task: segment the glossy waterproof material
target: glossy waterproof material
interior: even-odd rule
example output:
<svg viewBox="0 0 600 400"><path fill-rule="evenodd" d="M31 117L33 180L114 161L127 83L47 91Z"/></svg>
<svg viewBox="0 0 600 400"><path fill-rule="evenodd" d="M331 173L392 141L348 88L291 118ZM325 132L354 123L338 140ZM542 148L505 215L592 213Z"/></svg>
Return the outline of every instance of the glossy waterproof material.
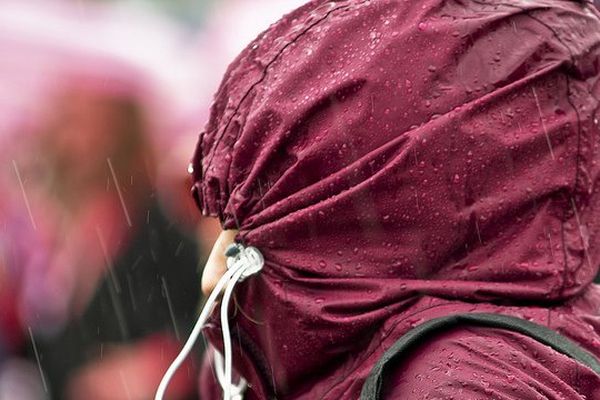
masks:
<svg viewBox="0 0 600 400"><path fill-rule="evenodd" d="M543 344L569 357L581 365L585 365L596 374L600 374L600 362L597 357L583 349L577 344L557 332L542 325L531 322L521 318L497 314L471 313L455 314L426 321L405 334L386 351L373 368L362 388L360 400L381 400L386 393L382 393L385 387L389 387L390 380L389 375L397 374L400 365L413 353L413 349L424 343L436 343L440 341L435 337L437 333L446 333L456 328L469 329L480 327L496 328L500 331L508 333L514 332L523 334L527 338L532 339L539 344ZM448 362L449 356L446 360L437 352L425 352L421 351L416 352L421 356L434 358L433 362ZM492 379L496 385L506 374L497 374ZM450 368L430 368L434 370L450 370ZM398 388L394 385L393 389L400 395ZM445 335L442 341L447 343L448 339ZM450 383L446 377L441 380ZM434 387L431 382L429 386L429 390ZM470 357L468 361L474 361L474 357ZM499 350L496 343L495 353Z"/></svg>
<svg viewBox="0 0 600 400"><path fill-rule="evenodd" d="M591 2L559 0L463 1L348 0L344 1L314 1L283 18L250 44L230 66L219 90L194 157L194 194L204 214L220 217L225 228L239 228L239 240L259 248L266 258L265 269L236 288L237 310L233 310L235 368L251 383L246 399L357 399L364 379L384 351L413 326L433 318L464 312L501 313L528 319L561 332L600 357L600 291L592 283L600 261L599 129L597 116L600 94L600 17ZM458 364L443 363L439 372L449 380L436 383L448 389L465 382L472 391L456 391L463 399L490 398L477 374L486 364L468 368L470 358L494 360L494 345L480 347L456 346ZM535 345L535 354L547 360L551 379L561 380L560 367L572 371L573 361L549 348ZM435 390L432 380L417 381L414 373L401 367L395 381L416 383L397 399L423 398L431 393L409 396L414 389ZM599 380L566 393L556 392L565 398L599 398ZM512 393L506 377L493 375L498 398L537 398ZM207 330L213 344L220 347L217 321ZM535 370L516 366L523 375L536 382ZM527 359L528 350L514 346ZM597 376L589 370L587 382Z"/></svg>

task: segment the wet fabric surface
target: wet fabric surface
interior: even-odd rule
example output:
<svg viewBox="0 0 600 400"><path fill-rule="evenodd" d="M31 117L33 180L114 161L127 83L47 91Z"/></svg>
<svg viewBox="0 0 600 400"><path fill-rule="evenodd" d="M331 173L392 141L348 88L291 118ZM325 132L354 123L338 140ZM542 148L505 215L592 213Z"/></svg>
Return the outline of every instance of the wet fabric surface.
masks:
<svg viewBox="0 0 600 400"><path fill-rule="evenodd" d="M390 384L386 387L382 398L392 400L414 400L419 399L442 400L458 399L467 400L507 399L522 400L579 400L600 398L600 376L588 368L524 335L499 329L475 327L469 328L460 327L424 342L403 362L398 365L395 375L388 378Z"/></svg>
<svg viewBox="0 0 600 400"><path fill-rule="evenodd" d="M247 399L357 399L363 380L383 351L409 329L412 321L434 318L437 312L503 312L520 317L531 311L531 320L563 331L594 354L600 354L599 297L593 284L600 260L600 197L598 193L600 134L597 115L600 93L600 18L590 2L547 0L525 1L346 1L314 1L285 17L251 43L230 66L215 99L210 119L200 139L193 163L194 195L204 214L220 217L226 229L239 228L238 240L259 248L267 262L261 274L240 284L236 294L238 312L234 312L234 365L251 384ZM220 347L218 322L207 329L213 345ZM564 319L546 321L553 312ZM441 302L439 307L424 306L429 302Z"/></svg>
<svg viewBox="0 0 600 400"><path fill-rule="evenodd" d="M420 345L433 341L440 341L444 344L453 331L467 331L472 328L487 328L519 334L546 346L555 351L570 358L577 363L590 369L594 375L600 376L600 361L593 355L574 342L557 332L542 325L536 324L521 318L511 317L497 313L468 313L464 314L452 314L444 317L427 320L409 331L390 347L378 361L371 371L361 391L360 400L379 400L384 398L384 386L390 375L398 374L399 370L411 354L417 354L421 353ZM453 365L447 363L447 375L455 373L463 378L464 374L458 373L460 367L456 365L452 372ZM467 348L466 354L456 353L458 357L469 361L472 353L478 354L472 349ZM439 359L441 355L435 351L431 356L426 349L424 358L428 357ZM493 354L494 346L490 343L488 347L490 358ZM496 379L500 379L502 375L496 373Z"/></svg>

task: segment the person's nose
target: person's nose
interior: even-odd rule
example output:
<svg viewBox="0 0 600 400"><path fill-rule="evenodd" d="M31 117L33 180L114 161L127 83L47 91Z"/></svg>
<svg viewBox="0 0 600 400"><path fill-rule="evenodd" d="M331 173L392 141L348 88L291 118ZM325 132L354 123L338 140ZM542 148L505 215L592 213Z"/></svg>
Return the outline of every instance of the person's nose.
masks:
<svg viewBox="0 0 600 400"><path fill-rule="evenodd" d="M234 242L235 237L239 231L236 230L223 230L220 234L214 244L203 272L201 285L203 294L208 297L216 286L220 278L224 275L227 270L225 251L228 245Z"/></svg>

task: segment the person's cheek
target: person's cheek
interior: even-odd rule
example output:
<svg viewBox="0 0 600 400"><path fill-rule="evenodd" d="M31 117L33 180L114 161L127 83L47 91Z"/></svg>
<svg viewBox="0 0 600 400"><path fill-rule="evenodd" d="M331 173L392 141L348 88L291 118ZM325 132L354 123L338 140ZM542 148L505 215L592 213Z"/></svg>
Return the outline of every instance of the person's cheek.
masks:
<svg viewBox="0 0 600 400"><path fill-rule="evenodd" d="M224 254L226 249L234 240L238 232L237 230L227 230L220 233L213 247L205 267L202 278L202 290L205 296L209 296L210 294L217 284L219 280L227 270L226 259Z"/></svg>
<svg viewBox="0 0 600 400"><path fill-rule="evenodd" d="M201 217L196 227L196 237L203 258L204 258L211 253L212 249L223 230L218 219L209 217ZM195 207L193 211L197 212Z"/></svg>

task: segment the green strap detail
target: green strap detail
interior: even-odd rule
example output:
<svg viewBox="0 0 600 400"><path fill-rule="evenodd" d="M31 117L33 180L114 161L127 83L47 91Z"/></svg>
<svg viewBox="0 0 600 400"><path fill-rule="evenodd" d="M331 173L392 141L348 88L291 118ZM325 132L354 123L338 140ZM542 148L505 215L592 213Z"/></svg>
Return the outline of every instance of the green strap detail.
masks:
<svg viewBox="0 0 600 400"><path fill-rule="evenodd" d="M374 367L363 385L360 400L379 400L384 380L389 368L412 347L422 342L426 336L445 331L458 326L471 325L511 330L528 336L585 365L600 375L600 362L596 357L574 342L555 331L546 327L523 319L505 315L484 313L471 313L467 314L458 314L432 319L412 329L403 336L388 349Z"/></svg>

